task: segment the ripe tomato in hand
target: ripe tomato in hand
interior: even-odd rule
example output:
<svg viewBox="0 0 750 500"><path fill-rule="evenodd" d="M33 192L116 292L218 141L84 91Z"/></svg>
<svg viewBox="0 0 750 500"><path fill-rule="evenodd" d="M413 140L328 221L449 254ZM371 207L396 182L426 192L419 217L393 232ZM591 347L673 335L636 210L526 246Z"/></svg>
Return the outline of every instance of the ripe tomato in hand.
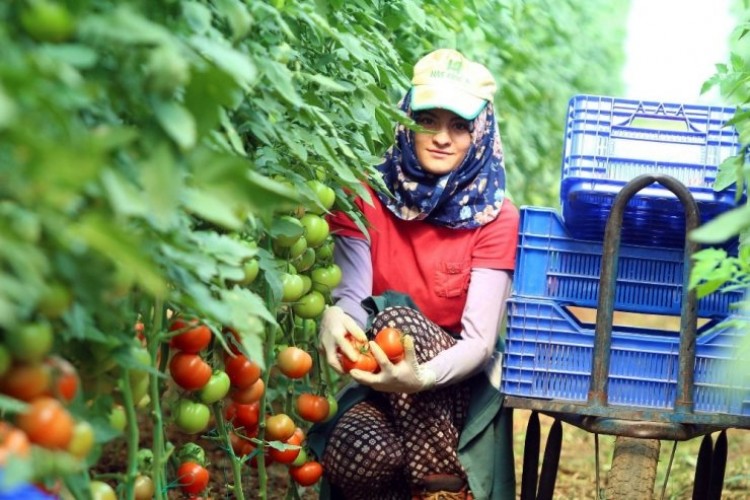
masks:
<svg viewBox="0 0 750 500"><path fill-rule="evenodd" d="M354 369L377 373L380 368L371 351L368 343L357 339L348 333L345 338L352 344L359 355L356 360L350 360L341 350L337 350L340 363L344 372L347 373Z"/></svg>
<svg viewBox="0 0 750 500"><path fill-rule="evenodd" d="M323 471L322 465L316 461L309 461L298 467L289 467L290 474L294 480L298 484L302 486L310 486L316 483L322 475Z"/></svg>
<svg viewBox="0 0 750 500"><path fill-rule="evenodd" d="M298 398L296 404L297 412L302 419L312 422L322 422L328 417L330 409L328 400L326 397L309 393L303 393Z"/></svg>
<svg viewBox="0 0 750 500"><path fill-rule="evenodd" d="M212 333L208 326L201 324L196 319L188 320L182 318L178 318L171 322L169 329L172 332L181 332L170 339L170 346L181 351L189 353L197 353L206 348L209 344L212 338Z"/></svg>
<svg viewBox="0 0 750 500"><path fill-rule="evenodd" d="M243 389L251 386L260 378L261 372L260 368L258 364L248 359L243 354L239 354L232 356L225 357L225 370L230 380L232 386Z"/></svg>
<svg viewBox="0 0 750 500"><path fill-rule="evenodd" d="M190 353L178 352L173 355L169 367L170 373L176 384L186 390L192 391L200 389L205 386L211 377L212 373L210 365L203 360L199 355Z"/></svg>
<svg viewBox="0 0 750 500"><path fill-rule="evenodd" d="M377 333L374 340L387 356L392 363L397 363L404 358L404 354L403 335L401 331L395 328L389 327L385 327Z"/></svg>
<svg viewBox="0 0 750 500"><path fill-rule="evenodd" d="M282 350L277 357L277 363L281 372L289 378L298 379L303 377L311 370L313 361L311 355L307 352L295 346L289 346Z"/></svg>
<svg viewBox="0 0 750 500"><path fill-rule="evenodd" d="M208 485L209 477L209 473L204 467L197 463L188 461L181 464L178 469L177 473L179 485L183 492L189 495L196 495L204 491Z"/></svg>

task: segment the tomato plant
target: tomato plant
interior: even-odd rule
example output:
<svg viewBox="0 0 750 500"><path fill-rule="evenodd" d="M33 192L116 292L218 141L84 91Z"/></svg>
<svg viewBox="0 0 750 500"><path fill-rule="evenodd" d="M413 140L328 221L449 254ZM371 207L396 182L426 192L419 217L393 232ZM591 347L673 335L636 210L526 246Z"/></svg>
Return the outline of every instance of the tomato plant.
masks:
<svg viewBox="0 0 750 500"><path fill-rule="evenodd" d="M329 402L326 397L309 393L303 393L297 397L296 408L299 416L305 420L312 422L322 422L329 416L330 408Z"/></svg>
<svg viewBox="0 0 750 500"><path fill-rule="evenodd" d="M212 338L212 333L209 327L200 323L197 319L187 320L178 318L171 322L169 330L173 332L181 332L172 337L170 341L170 346L181 351L189 353L197 353L203 350L209 345Z"/></svg>
<svg viewBox="0 0 750 500"><path fill-rule="evenodd" d="M390 327L386 327L378 331L374 339L376 343L384 352L391 362L396 363L402 360L404 356L403 333L398 329Z"/></svg>
<svg viewBox="0 0 750 500"><path fill-rule="evenodd" d="M252 386L259 378L261 374L260 366L256 363L250 360L242 354L225 357L225 370L230 380L231 385L238 388L246 388Z"/></svg>
<svg viewBox="0 0 750 500"><path fill-rule="evenodd" d="M190 391L199 389L205 386L211 378L212 372L210 365L203 360L199 355L195 354L180 352L176 352L172 357L169 364L170 373L175 383L184 389Z"/></svg>
<svg viewBox="0 0 750 500"><path fill-rule="evenodd" d="M43 395L32 402L27 409L18 415L16 422L19 428L25 432L31 442L47 448L56 449L66 449L70 443L74 433L74 422L71 416L58 400Z"/></svg>
<svg viewBox="0 0 750 500"><path fill-rule="evenodd" d="M309 461L298 467L289 467L290 474L296 483L302 486L310 486L318 482L323 473L323 467L318 461Z"/></svg>
<svg viewBox="0 0 750 500"><path fill-rule="evenodd" d="M207 469L198 463L189 461L181 464L177 471L177 479L181 489L185 493L189 495L196 495L202 492L207 488L209 479L209 473Z"/></svg>
<svg viewBox="0 0 750 500"><path fill-rule="evenodd" d="M277 364L281 372L289 378L298 379L304 377L311 370L313 361L311 355L307 352L295 346L290 346L281 350L277 356Z"/></svg>

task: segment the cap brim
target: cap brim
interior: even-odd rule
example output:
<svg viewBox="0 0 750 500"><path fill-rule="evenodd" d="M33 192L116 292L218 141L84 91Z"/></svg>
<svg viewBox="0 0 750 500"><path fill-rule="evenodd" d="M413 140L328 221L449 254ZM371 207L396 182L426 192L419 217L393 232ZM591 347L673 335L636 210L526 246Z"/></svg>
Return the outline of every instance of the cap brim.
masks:
<svg viewBox="0 0 750 500"><path fill-rule="evenodd" d="M442 86L421 85L417 85L412 88L412 93L410 106L413 111L419 111L437 108L445 109L453 112L467 120L473 120L478 116L487 103L485 99L480 98L459 89Z"/></svg>

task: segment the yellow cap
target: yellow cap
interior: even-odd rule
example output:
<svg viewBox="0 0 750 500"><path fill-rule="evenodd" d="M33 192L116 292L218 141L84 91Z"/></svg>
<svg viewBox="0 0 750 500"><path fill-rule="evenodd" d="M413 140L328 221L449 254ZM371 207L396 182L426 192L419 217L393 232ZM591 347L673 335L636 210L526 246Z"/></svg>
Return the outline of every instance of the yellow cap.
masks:
<svg viewBox="0 0 750 500"><path fill-rule="evenodd" d="M412 82L411 109L415 111L436 108L442 108L451 111L468 120L472 120L477 117L487 103L492 100L497 87L493 77L487 68L480 64L470 61L457 51L450 49L438 49L426 55L415 64Z"/></svg>

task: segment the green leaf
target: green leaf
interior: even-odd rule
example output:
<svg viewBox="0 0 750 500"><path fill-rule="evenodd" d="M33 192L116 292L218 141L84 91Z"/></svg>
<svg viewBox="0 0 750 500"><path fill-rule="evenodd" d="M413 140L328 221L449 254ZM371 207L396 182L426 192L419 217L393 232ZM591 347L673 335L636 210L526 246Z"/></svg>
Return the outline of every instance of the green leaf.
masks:
<svg viewBox="0 0 750 500"><path fill-rule="evenodd" d="M194 118L188 110L179 103L172 101L158 101L155 105L155 113L158 121L164 130L183 150L191 148L195 145L197 136L196 125Z"/></svg>
<svg viewBox="0 0 750 500"><path fill-rule="evenodd" d="M338 81L321 74L313 74L301 73L301 76L319 85L322 90L333 92L351 92L355 90L355 86L348 82Z"/></svg>
<svg viewBox="0 0 750 500"><path fill-rule="evenodd" d="M102 173L102 182L107 194L109 202L116 214L123 216L130 216L143 217L148 215L148 209L141 190L127 179L111 169Z"/></svg>
<svg viewBox="0 0 750 500"><path fill-rule="evenodd" d="M144 193L144 198L148 206L149 218L155 228L162 231L166 231L175 227L179 219L178 211L180 199L180 194L183 184L180 173L167 145L163 144L154 150L152 155L140 165L141 177Z"/></svg>
<svg viewBox="0 0 750 500"><path fill-rule="evenodd" d="M132 10L131 6L118 6L115 10L104 15L98 16L93 15L87 16L79 23L78 32L83 39L91 38L95 39L114 40L121 44L157 44L165 43L172 39L172 35L164 26L148 20Z"/></svg>
<svg viewBox="0 0 750 500"><path fill-rule="evenodd" d="M227 204L225 199L220 191L209 192L205 190L201 190L188 188L186 194L186 198L185 202L189 211L209 221L228 229L238 230L242 227L243 221L232 209L231 205Z"/></svg>
<svg viewBox="0 0 750 500"><path fill-rule="evenodd" d="M253 20L244 4L238 0L216 0L215 4L220 13L225 17L231 28L233 39L237 40L245 37L251 28Z"/></svg>
<svg viewBox="0 0 750 500"><path fill-rule="evenodd" d="M0 84L0 130L12 124L16 117L17 108L15 103L6 93Z"/></svg>
<svg viewBox="0 0 750 500"><path fill-rule="evenodd" d="M689 235L690 239L697 242L708 244L715 244L722 243L740 234L741 231L750 227L750 205L745 205L722 214L694 230Z"/></svg>
<svg viewBox="0 0 750 500"><path fill-rule="evenodd" d="M247 90L255 81L257 77L257 70L253 62L248 56L229 46L212 39L201 36L193 36L190 40L190 44L201 54L227 74L233 78L238 85Z"/></svg>

